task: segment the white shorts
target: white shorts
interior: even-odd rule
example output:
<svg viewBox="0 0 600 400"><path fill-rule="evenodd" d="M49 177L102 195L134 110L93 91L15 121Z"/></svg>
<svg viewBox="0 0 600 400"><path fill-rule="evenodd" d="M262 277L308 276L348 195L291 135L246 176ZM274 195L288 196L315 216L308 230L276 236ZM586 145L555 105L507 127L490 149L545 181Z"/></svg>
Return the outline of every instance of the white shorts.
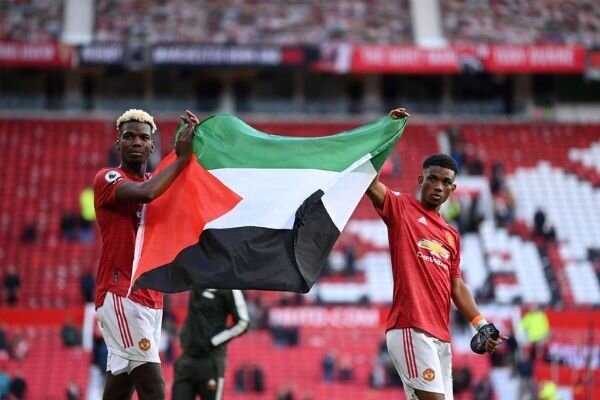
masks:
<svg viewBox="0 0 600 400"><path fill-rule="evenodd" d="M444 342L424 332L410 328L388 330L386 334L386 340L389 353L398 373L402 380L406 396L410 400L417 399L414 389L431 392L444 394L446 400L453 400L452 377L452 359L450 343Z"/></svg>
<svg viewBox="0 0 600 400"><path fill-rule="evenodd" d="M136 367L145 363L160 363L159 350L163 309L153 309L112 293L108 291L102 306L97 309L97 316L108 351L107 371L109 371L114 375L129 373Z"/></svg>

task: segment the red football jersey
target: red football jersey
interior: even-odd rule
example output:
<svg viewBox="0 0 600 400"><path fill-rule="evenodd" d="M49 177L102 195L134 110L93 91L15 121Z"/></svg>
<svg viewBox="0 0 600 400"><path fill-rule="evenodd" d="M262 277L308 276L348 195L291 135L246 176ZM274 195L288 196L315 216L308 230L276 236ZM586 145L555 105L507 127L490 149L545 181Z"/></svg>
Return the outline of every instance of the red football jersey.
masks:
<svg viewBox="0 0 600 400"><path fill-rule="evenodd" d="M450 342L449 321L451 294L451 277L461 277L460 262L460 237L457 231L447 224L438 212L426 209L413 195L398 194L388 188L384 203L383 210L376 209L387 226L394 282L393 300L387 323L387 330L398 328L414 328L424 331L445 342Z"/></svg>
<svg viewBox="0 0 600 400"><path fill-rule="evenodd" d="M119 168L106 168L100 170L96 175L94 181L94 201L97 219L101 234L102 242L102 249L96 282L95 307L100 307L103 303L108 290L120 296L126 296L130 285L135 246L136 234L141 218L143 204L127 202L119 203L115 197L116 190L126 180L142 181L150 177L141 178L131 175ZM163 297L161 293L153 290L145 289L140 289L132 292L129 298L138 303L152 308L159 309L163 307Z"/></svg>

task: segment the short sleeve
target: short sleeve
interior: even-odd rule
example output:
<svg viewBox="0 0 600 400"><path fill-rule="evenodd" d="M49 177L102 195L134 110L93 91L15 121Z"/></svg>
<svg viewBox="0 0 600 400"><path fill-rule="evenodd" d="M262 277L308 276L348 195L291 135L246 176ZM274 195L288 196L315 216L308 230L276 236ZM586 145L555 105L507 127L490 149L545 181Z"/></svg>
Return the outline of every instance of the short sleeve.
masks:
<svg viewBox="0 0 600 400"><path fill-rule="evenodd" d="M105 169L98 172L94 180L94 197L97 206L109 206L116 203L115 193L117 188L124 182L127 180L120 171L113 169Z"/></svg>
<svg viewBox="0 0 600 400"><path fill-rule="evenodd" d="M384 222L388 227L392 221L397 217L401 215L405 207L403 200L403 195L388 188L386 188L386 194L382 210L377 208L375 209Z"/></svg>

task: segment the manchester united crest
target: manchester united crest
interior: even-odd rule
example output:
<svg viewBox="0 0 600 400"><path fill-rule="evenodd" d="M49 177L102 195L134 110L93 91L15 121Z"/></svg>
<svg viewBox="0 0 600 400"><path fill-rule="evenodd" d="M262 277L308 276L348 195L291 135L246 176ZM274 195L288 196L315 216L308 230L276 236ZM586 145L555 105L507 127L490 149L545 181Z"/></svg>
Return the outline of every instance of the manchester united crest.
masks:
<svg viewBox="0 0 600 400"><path fill-rule="evenodd" d="M423 379L424 379L429 382L433 381L435 378L435 371L429 368L423 371Z"/></svg>
<svg viewBox="0 0 600 400"><path fill-rule="evenodd" d="M139 342L139 348L143 351L147 351L150 349L151 345L151 344L150 340L146 338L142 338Z"/></svg>

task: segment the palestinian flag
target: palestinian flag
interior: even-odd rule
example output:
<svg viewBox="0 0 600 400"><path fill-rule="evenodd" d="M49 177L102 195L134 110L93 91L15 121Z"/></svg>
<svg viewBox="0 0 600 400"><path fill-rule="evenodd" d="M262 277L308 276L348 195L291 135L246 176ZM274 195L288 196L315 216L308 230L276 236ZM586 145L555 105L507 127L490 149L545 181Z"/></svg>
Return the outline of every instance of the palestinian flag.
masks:
<svg viewBox="0 0 600 400"><path fill-rule="evenodd" d="M163 195L145 207L141 224L138 230L132 278L133 288L149 288L169 293L187 290L193 287L274 290L308 293L317 278L333 246L365 191L402 133L407 120L387 117L350 131L324 137L301 138L272 135L258 131L232 115L220 114L205 119L196 129L193 146L196 156ZM172 153L163 160L157 171L172 162L176 156Z"/></svg>

